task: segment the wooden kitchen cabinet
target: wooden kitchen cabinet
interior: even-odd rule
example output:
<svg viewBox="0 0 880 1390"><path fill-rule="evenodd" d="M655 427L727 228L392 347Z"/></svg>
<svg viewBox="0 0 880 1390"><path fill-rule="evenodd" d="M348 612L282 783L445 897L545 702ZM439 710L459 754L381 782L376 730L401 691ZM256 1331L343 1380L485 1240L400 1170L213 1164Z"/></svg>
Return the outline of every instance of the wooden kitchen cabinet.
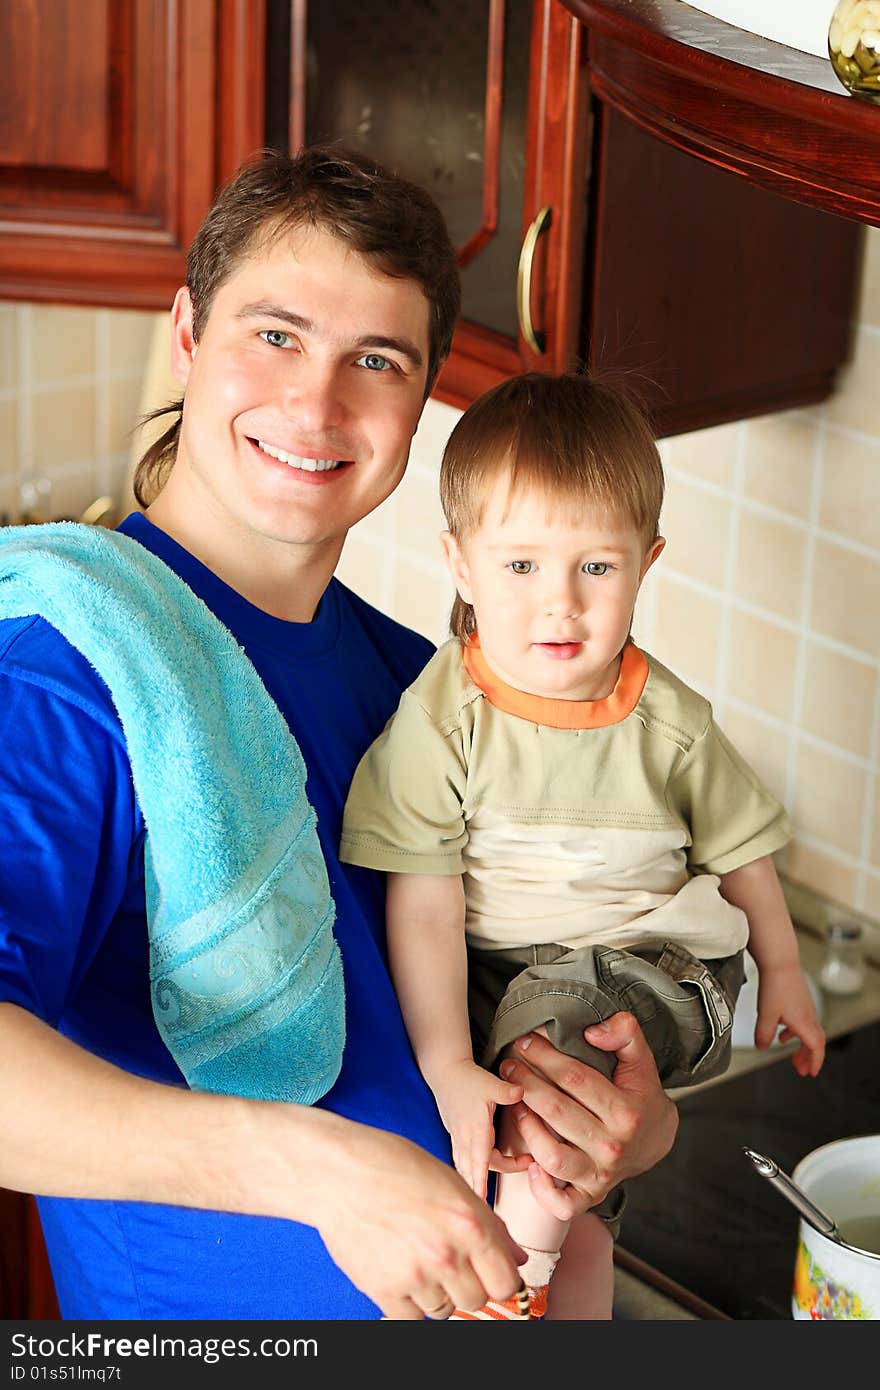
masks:
<svg viewBox="0 0 880 1390"><path fill-rule="evenodd" d="M630 379L650 410L656 431L663 436L823 400L834 390L838 368L847 360L857 307L863 231L859 224L750 184L651 136L613 107L597 105L590 221L580 342L581 358L591 366L619 372Z"/></svg>
<svg viewBox="0 0 880 1390"><path fill-rule="evenodd" d="M627 375L663 435L823 400L850 350L862 238L858 225L731 175L644 132L628 111L591 91L591 31L559 0L474 0L442 6L399 0L392 28L355 0L269 0L270 74L267 118L270 143L293 150L313 140L339 140L364 151L430 189L444 212L462 265L463 311L452 354L435 388L436 397L463 408L483 390L519 370L561 370L580 365Z"/></svg>
<svg viewBox="0 0 880 1390"><path fill-rule="evenodd" d="M662 435L816 401L829 394L847 354L856 301L861 238L855 223L798 203L694 156L696 144L666 144L632 102L619 101L614 78L595 67L594 53L605 54L613 7L558 0L465 0L443 5L397 0L392 21L355 0L7 0L0 8L0 50L13 56L0 92L0 297L164 309L183 278L186 247L220 183L248 153L266 144L291 149L316 139L337 139L371 154L430 189L445 213L462 268L463 314L436 396L463 408L482 391L519 370L613 369L630 374ZM596 12L605 27L596 37L580 18Z"/></svg>
<svg viewBox="0 0 880 1390"><path fill-rule="evenodd" d="M60 1316L34 1198L0 1188L0 1320L53 1320Z"/></svg>
<svg viewBox="0 0 880 1390"><path fill-rule="evenodd" d="M0 94L0 298L166 309L184 277L185 253L218 185L263 139L264 0L4 0L0 8L0 49L5 59Z"/></svg>
<svg viewBox="0 0 880 1390"><path fill-rule="evenodd" d="M529 368L563 370L575 350L579 331L588 103L583 67L583 30L555 0L484 0L436 5L419 0L399 0L382 22L359 0L269 0L269 143L293 150L308 142L339 140L372 156L428 189L444 211L462 271L463 313L451 355L434 394L461 407L499 380Z"/></svg>

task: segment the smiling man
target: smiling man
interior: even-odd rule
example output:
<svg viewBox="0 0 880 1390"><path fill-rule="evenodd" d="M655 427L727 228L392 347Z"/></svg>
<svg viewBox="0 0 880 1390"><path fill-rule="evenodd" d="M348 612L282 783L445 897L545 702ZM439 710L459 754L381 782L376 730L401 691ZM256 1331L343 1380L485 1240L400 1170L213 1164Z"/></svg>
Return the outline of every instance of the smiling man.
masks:
<svg viewBox="0 0 880 1390"><path fill-rule="evenodd" d="M392 278L329 229L305 225L276 237L217 290L205 325L196 341L198 290L180 289L174 305L173 368L187 391L175 466L148 515L248 598L277 617L308 623L336 566L348 529L382 502L401 480L425 397L429 358L429 307L423 287L413 279ZM454 281L444 287L452 303Z"/></svg>
<svg viewBox="0 0 880 1390"><path fill-rule="evenodd" d="M521 1254L498 1220L449 1167L448 1140L409 1047L386 965L381 876L338 863L342 807L355 766L430 653L429 643L371 608L332 577L347 533L399 484L425 399L449 349L459 301L456 263L440 214L426 193L359 158L314 148L295 159L265 155L241 171L214 204L195 240L173 311L173 366L184 392L169 429L140 463L134 487L147 512L129 517L119 529L184 581L243 649L300 747L336 910L335 928L345 976L346 1044L339 1080L315 1106L284 1104L188 1090L152 1018L144 872L145 828L122 727L106 684L59 632L40 616L0 621L0 864L0 1047L3 1053L0 1184L37 1194L63 1315L72 1318L414 1319L511 1295ZM583 1072L539 1039L524 1084L526 1139L541 1169L536 1184L564 1181L582 1211L669 1150L677 1123L636 1024L623 1014L610 1024L604 1046L620 1058L614 1082Z"/></svg>

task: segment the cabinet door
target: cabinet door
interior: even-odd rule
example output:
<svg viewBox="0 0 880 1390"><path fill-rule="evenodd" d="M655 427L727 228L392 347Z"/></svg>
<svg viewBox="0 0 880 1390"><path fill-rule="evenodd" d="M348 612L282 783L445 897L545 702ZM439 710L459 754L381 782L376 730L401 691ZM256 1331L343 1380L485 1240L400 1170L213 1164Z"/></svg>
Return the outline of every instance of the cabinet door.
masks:
<svg viewBox="0 0 880 1390"><path fill-rule="evenodd" d="M0 7L0 51L7 57L0 92L0 296L164 309L183 280L186 249L217 187L246 154L263 142L264 0L4 0Z"/></svg>
<svg viewBox="0 0 880 1390"><path fill-rule="evenodd" d="M567 366L577 339L584 187L583 167L586 102L579 27L555 0L482 0L469 4L426 5L423 0L397 0L393 25L376 22L376 12L356 0L295 0L270 6L270 24L290 46L289 126L286 132L269 129L269 139L294 149L317 140L337 140L364 151L430 190L443 211L462 266L463 312L452 353L434 394L462 406L489 386L515 372L532 367L553 368Z"/></svg>
<svg viewBox="0 0 880 1390"><path fill-rule="evenodd" d="M661 141L604 104L598 111L586 292L582 324L582 352L591 367L624 373L638 389L660 435L670 435L772 411L803 406L825 399L834 389L838 369L847 360L858 303L859 274L863 229L858 223L784 198Z"/></svg>
<svg viewBox="0 0 880 1390"><path fill-rule="evenodd" d="M58 1306L35 1203L32 1197L0 1188L0 1319L50 1320L60 1318Z"/></svg>

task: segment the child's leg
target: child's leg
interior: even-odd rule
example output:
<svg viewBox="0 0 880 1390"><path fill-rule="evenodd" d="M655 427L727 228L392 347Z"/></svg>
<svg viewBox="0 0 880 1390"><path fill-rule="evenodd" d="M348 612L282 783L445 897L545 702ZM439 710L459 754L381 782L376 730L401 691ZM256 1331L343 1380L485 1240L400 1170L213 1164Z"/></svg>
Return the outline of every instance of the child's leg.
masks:
<svg viewBox="0 0 880 1390"><path fill-rule="evenodd" d="M613 1240L606 1223L588 1212L572 1221L565 1248L549 1290L546 1320L610 1320L612 1313L613 1289Z"/></svg>
<svg viewBox="0 0 880 1390"><path fill-rule="evenodd" d="M558 1219L544 1209L533 1196L527 1172L497 1175L494 1209L512 1237L527 1253L529 1259L518 1268L529 1293L530 1317L543 1318L547 1304L548 1287L572 1222ZM500 1107L496 1112L496 1145L504 1154L513 1155L529 1152L516 1127L509 1108ZM515 1298L502 1303L490 1302L479 1313L471 1314L456 1309L450 1320L473 1318L514 1318L519 1316ZM590 1316L578 1313L572 1316Z"/></svg>
<svg viewBox="0 0 880 1390"><path fill-rule="evenodd" d="M496 1182L495 1212L502 1220L513 1239L527 1250L546 1253L550 1262L530 1259L524 1275L525 1282L533 1286L547 1284L571 1223L561 1220L545 1210L533 1196L527 1173L498 1174ZM498 1123L497 1144L502 1153L513 1155L528 1152L509 1111L506 1107L496 1112Z"/></svg>
<svg viewBox="0 0 880 1390"><path fill-rule="evenodd" d="M540 1206L531 1193L527 1173L498 1174L496 1181L495 1211L504 1222L511 1236L527 1252L528 1260L518 1268L529 1294L528 1305L530 1318L544 1317L549 1282L560 1256L561 1248L571 1222L558 1220ZM507 1107L500 1107L496 1112L496 1145L504 1154L515 1154L527 1152ZM490 1301L477 1313L455 1310L449 1320L516 1319L523 1316L515 1296L503 1302Z"/></svg>

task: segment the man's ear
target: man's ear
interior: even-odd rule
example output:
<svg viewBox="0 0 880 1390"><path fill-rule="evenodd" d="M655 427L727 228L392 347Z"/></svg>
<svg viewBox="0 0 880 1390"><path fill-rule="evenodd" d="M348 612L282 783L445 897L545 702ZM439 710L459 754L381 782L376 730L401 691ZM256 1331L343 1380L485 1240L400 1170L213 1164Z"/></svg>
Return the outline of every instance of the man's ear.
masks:
<svg viewBox="0 0 880 1390"><path fill-rule="evenodd" d="M177 290L171 312L172 326L171 367L174 376L181 386L186 386L197 348L193 333L193 308L189 289L185 286Z"/></svg>
<svg viewBox="0 0 880 1390"><path fill-rule="evenodd" d="M657 559L665 547L666 541L662 536L658 536L649 548L642 565L639 581L640 584L648 570Z"/></svg>
<svg viewBox="0 0 880 1390"><path fill-rule="evenodd" d="M472 599L468 566L458 539L451 532L447 530L440 533L440 539L449 571L460 596L465 603L472 604Z"/></svg>

